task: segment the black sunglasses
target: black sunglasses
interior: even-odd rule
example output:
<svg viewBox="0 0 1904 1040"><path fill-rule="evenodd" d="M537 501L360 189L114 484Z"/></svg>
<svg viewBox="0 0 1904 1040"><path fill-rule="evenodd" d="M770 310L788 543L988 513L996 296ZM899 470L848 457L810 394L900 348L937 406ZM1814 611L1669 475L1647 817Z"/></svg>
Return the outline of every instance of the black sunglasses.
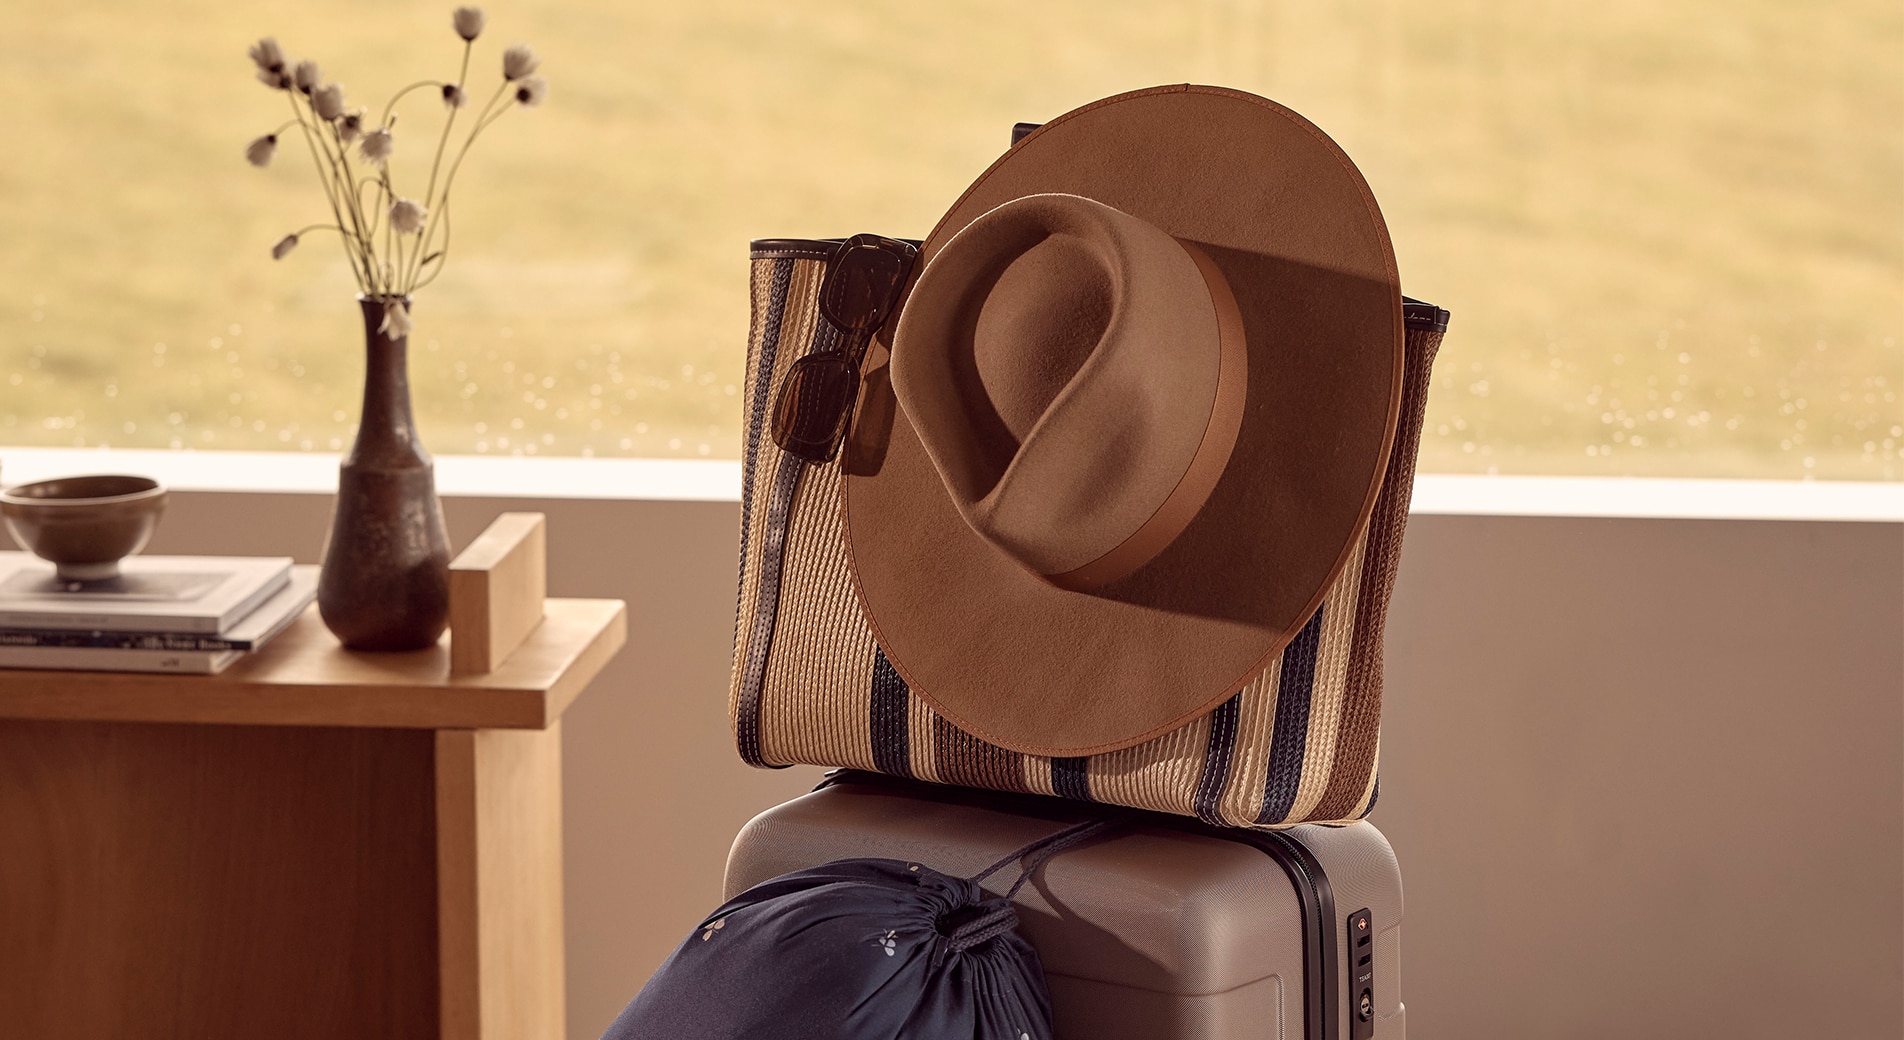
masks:
<svg viewBox="0 0 1904 1040"><path fill-rule="evenodd" d="M820 292L820 314L843 335L838 347L801 358L790 368L775 403L770 434L781 449L812 463L832 461L848 428L858 394L861 362L872 337L889 317L917 257L918 248L909 242L863 233L840 242L829 259Z"/></svg>

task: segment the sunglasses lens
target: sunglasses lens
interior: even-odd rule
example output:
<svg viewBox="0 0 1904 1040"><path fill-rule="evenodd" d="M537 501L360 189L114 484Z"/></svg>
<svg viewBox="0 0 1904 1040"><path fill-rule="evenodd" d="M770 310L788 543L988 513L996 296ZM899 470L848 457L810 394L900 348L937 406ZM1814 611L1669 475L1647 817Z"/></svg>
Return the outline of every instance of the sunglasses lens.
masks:
<svg viewBox="0 0 1904 1040"><path fill-rule="evenodd" d="M859 382L856 367L840 353L829 353L802 358L791 367L776 401L771 430L775 442L786 451L812 462L830 461L836 453L845 419L850 410Z"/></svg>
<svg viewBox="0 0 1904 1040"><path fill-rule="evenodd" d="M908 259L891 249L873 244L850 243L834 261L829 271L823 294L822 309L829 321L844 330L861 330L875 328L882 323L907 273Z"/></svg>

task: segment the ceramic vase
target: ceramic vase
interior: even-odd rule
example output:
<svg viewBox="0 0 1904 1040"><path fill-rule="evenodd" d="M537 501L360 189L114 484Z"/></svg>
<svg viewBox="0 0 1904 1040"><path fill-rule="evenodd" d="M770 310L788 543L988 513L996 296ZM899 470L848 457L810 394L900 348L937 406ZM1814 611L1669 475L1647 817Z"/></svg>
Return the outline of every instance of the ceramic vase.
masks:
<svg viewBox="0 0 1904 1040"><path fill-rule="evenodd" d="M433 459L420 443L412 412L407 376L407 337L383 332L385 300L359 296L366 337L366 370L360 427L350 453L342 463L334 513L319 575L318 604L323 621L348 649L368 651L414 650L434 645L447 626L449 550L442 510L434 488Z"/></svg>

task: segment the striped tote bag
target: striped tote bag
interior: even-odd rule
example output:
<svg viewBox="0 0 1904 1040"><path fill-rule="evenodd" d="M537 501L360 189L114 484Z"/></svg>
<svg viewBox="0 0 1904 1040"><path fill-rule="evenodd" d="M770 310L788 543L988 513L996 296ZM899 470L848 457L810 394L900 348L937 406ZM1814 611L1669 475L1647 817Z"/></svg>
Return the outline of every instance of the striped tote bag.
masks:
<svg viewBox="0 0 1904 1040"><path fill-rule="evenodd" d="M1382 677L1382 634L1406 521L1430 369L1449 315L1433 305L1405 299L1404 389L1393 452L1369 523L1320 607L1277 659L1217 708L1171 732L1133 747L1085 757L1047 758L1011 751L979 740L936 714L888 664L857 601L845 541L840 463L811 464L782 451L767 431L772 402L791 365L800 357L836 348L841 335L819 312L819 293L834 241L777 239L754 242L751 254L752 317L745 374L741 561L730 713L741 758L758 768L803 764L861 769L952 785L1043 794L1198 817L1213 825L1258 828L1352 821L1366 815L1376 800Z"/></svg>

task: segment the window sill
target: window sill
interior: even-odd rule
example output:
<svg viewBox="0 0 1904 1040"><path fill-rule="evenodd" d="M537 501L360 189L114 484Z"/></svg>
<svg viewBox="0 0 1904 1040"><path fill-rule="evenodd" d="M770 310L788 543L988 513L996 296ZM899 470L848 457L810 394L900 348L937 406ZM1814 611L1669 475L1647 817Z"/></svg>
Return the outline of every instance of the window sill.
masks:
<svg viewBox="0 0 1904 1040"><path fill-rule="evenodd" d="M1904 483L1887 483L1423 474L1416 477L1413 514L1775 520L1904 521ZM738 461L556 457L438 456L436 462L439 493L459 497L681 501L738 501L741 479ZM176 491L329 494L335 487L338 456L326 453L220 452L100 449L0 448L0 479L6 486L73 473L119 471L152 476Z"/></svg>
<svg viewBox="0 0 1904 1040"><path fill-rule="evenodd" d="M707 501L738 501L740 465L734 460L700 460L440 455L435 458L438 493L456 497L559 498ZM238 492L330 494L336 489L339 455L331 453L28 448L0 448L0 486L78 473L125 472L154 477L171 490L226 493Z"/></svg>

